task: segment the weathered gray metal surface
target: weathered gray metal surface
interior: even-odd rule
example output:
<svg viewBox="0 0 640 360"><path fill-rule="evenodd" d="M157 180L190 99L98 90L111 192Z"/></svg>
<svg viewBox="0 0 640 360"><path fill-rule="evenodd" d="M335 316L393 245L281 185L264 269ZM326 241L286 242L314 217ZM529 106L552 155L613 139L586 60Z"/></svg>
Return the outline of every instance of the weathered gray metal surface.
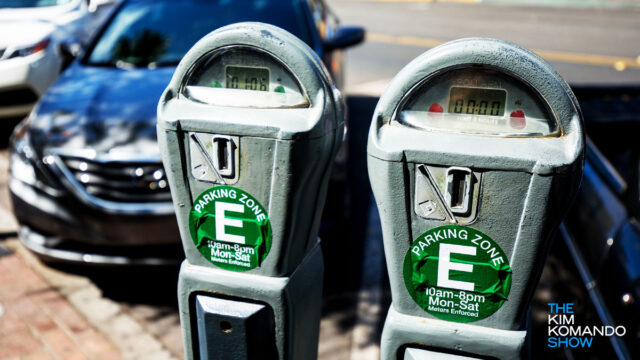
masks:
<svg viewBox="0 0 640 360"><path fill-rule="evenodd" d="M207 360L224 360L230 358L239 360L264 359L277 359L277 353L275 349L275 342L273 316L270 308L266 305L240 301L223 299L212 296L202 295L195 295L195 302L198 344L200 359Z"/></svg>
<svg viewBox="0 0 640 360"><path fill-rule="evenodd" d="M278 359L316 359L322 293L323 263L317 235L333 160L343 138L345 117L343 99L317 55L304 43L282 29L262 23L241 23L220 28L201 39L183 58L158 105L158 139L173 199L186 257L180 272L178 293L186 359L198 358L197 328L220 331L196 322L195 297L199 294L225 299L229 308L239 311L249 303L263 304L273 316L274 347ZM271 249L262 264L252 269L241 273L219 269L201 254L192 239L189 227L189 213L195 198L216 184L228 184L247 192L266 208L272 231ZM208 55L234 47L249 49L273 59L294 76L309 103L309 107L269 108L226 106L207 104L190 99L183 90L190 75L201 66L207 66ZM213 151L213 136L233 142L238 151L227 158L235 165L225 179L219 174L208 154ZM216 176L194 175L194 163L203 160ZM206 335L208 344L230 356L226 348ZM210 316L222 319L231 309L220 308L218 312L213 308ZM254 329L243 332L236 342L247 342ZM200 344L211 354L211 347Z"/></svg>
<svg viewBox="0 0 640 360"><path fill-rule="evenodd" d="M513 331L494 329L433 319L422 318L417 321L416 317L399 313L391 307L387 316L381 340L381 359L397 359L396 354L399 350L403 352L403 345L409 348L427 345L431 349L428 359L439 358L432 355L438 354L437 349L447 349L451 352L468 355L474 354L479 358L493 357L503 360L519 359L524 350L526 331ZM460 356L461 359L473 359L476 357ZM416 350L413 355L420 354ZM420 360L424 357L415 357Z"/></svg>
<svg viewBox="0 0 640 360"><path fill-rule="evenodd" d="M431 351L422 349L412 348L407 348L404 353L403 360L469 360L478 359L474 357L469 357L450 354Z"/></svg>
<svg viewBox="0 0 640 360"><path fill-rule="evenodd" d="M540 57L517 45L494 39L479 39L472 38L453 41L430 50L416 58L397 74L383 93L374 113L367 152L372 157L389 161L402 161L403 157L409 162L422 162L426 137L429 141L428 149L447 149L447 156L430 157L430 162L449 166L453 163L471 163L476 167L511 170L530 171L543 175L553 172L571 171L566 167L574 163L574 159L581 156L584 140L577 102L569 87L555 70ZM523 147L521 138L509 137L501 139L499 146L486 147L487 139L481 136L436 133L428 134L420 130L400 126L393 116L398 106L407 93L425 78L440 69L469 64L486 64L526 79L529 86L537 90L553 111L563 132L561 137L539 138ZM565 147L575 152L557 152ZM452 148L452 142L459 145Z"/></svg>
<svg viewBox="0 0 640 360"><path fill-rule="evenodd" d="M197 294L202 294L234 299L241 301L245 299L266 305L273 311L275 328L275 344L279 359L316 359L317 351L323 277L323 261L321 249L318 242L294 273L286 277L275 277L235 272L193 265L185 260L181 266L178 288L179 309L182 327L186 358L191 359L198 358L194 352L198 349L198 344L193 343L192 339L197 339L195 317L191 315L190 309Z"/></svg>
<svg viewBox="0 0 640 360"><path fill-rule="evenodd" d="M303 42L282 30L270 25L255 23L243 23L220 28L200 40L185 56L178 67L158 106L158 138L171 189L186 256L190 263L208 267L213 267L198 251L190 239L188 217L192 202L199 194L213 185L209 182L198 181L188 173L189 158L188 135L193 132L239 136L239 173L237 181L232 185L251 193L267 210L273 231L273 239L270 253L261 266L248 272L272 276L282 276L292 272L315 242L332 163L343 137L344 127L344 101L317 55ZM296 76L311 104L310 108L266 109L216 106L194 102L180 93L188 74L201 58L213 50L230 44L254 47L270 54L281 62Z"/></svg>
<svg viewBox="0 0 640 360"><path fill-rule="evenodd" d="M473 327L493 336L493 329L521 331L525 325L525 315L545 258L550 239L566 212L578 188L584 162L584 135L581 115L576 100L568 86L551 66L533 53L516 45L494 39L462 39L445 44L424 53L409 64L394 78L381 97L373 117L368 142L368 166L370 179L381 217L386 258L392 293L392 314L414 317L394 322L388 318L383 339L383 358L390 358L395 352L389 344L402 345L395 340L398 335L405 341L424 341L428 338L416 333L414 338L402 328L416 322L431 324L433 317L417 305L408 292L403 281L403 261L412 241L426 230L453 222L446 219L428 219L416 213L414 206L416 173L419 166L438 167L466 167L482 176L476 218L467 225L490 236L507 254L512 273L512 284L508 299L493 315L473 323ZM466 65L484 65L516 77L538 92L560 126L559 136L535 137L502 137L426 131L401 124L396 117L397 108L410 91L425 78L439 70ZM453 347L460 334L435 331L428 337L430 345L438 341ZM458 350L474 353L483 346L467 340ZM511 352L517 350L523 343L506 342ZM463 329L470 325L450 323L453 328Z"/></svg>

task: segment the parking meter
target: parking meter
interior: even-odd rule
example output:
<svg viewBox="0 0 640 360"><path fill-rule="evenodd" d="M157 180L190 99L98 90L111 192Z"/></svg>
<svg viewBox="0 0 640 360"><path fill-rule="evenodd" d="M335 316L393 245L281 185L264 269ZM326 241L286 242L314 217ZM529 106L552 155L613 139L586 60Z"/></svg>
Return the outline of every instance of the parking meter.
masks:
<svg viewBox="0 0 640 360"><path fill-rule="evenodd" d="M179 280L179 302L186 357L207 359L247 358L311 359L316 357L322 286L323 265L317 234L333 159L342 139L344 124L344 106L342 97L315 53L299 39L277 27L258 23L241 23L220 28L200 40L183 58L158 104L158 137L175 207L186 259L181 268Z"/></svg>
<svg viewBox="0 0 640 360"><path fill-rule="evenodd" d="M528 306L544 263L550 241L578 189L584 161L584 137L582 119L577 102L568 85L549 64L524 48L502 41L490 39L462 39L434 48L415 59L394 78L379 100L371 125L367 150L369 175L381 219L385 252L393 300L382 334L381 350L383 359L408 359L439 358L494 357L505 359L521 357L525 343Z"/></svg>

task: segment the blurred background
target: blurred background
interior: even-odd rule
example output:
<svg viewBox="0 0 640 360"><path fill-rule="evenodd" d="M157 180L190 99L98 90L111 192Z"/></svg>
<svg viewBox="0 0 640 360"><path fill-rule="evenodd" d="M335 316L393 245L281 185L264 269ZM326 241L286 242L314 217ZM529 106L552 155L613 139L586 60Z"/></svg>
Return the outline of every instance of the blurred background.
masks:
<svg viewBox="0 0 640 360"><path fill-rule="evenodd" d="M349 114L347 138L336 159L320 231L325 262L325 276L319 359L378 359L379 336L390 301L378 215L369 185L366 164L366 141L373 110L382 91L396 73L420 53L445 42L464 37L490 37L511 41L530 49L551 63L572 87L579 100L589 136L585 171L580 193L552 247L531 306L532 358L567 359L640 358L640 230L636 220L640 215L640 13L640 1L632 0L185 0L0 0L0 358L183 359L176 295L178 268L183 255L168 187L156 142L155 118L157 102L183 55L198 39L221 26L240 21L263 21L282 27L305 41L323 60L346 97ZM595 338L591 349L553 349L546 346L548 303L575 302L577 325L625 325L625 337Z"/></svg>

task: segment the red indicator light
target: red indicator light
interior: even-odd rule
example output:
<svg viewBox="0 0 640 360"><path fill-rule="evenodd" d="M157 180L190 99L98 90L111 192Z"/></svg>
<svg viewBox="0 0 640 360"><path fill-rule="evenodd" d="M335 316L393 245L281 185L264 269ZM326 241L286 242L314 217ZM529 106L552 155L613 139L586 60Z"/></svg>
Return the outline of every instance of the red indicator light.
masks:
<svg viewBox="0 0 640 360"><path fill-rule="evenodd" d="M428 111L431 112L443 113L443 109L439 104L435 104L435 103L431 105Z"/></svg>
<svg viewBox="0 0 640 360"><path fill-rule="evenodd" d="M515 110L517 111L513 111L510 115L510 123L511 127L518 130L523 129L526 125L526 121L524 112L521 110Z"/></svg>

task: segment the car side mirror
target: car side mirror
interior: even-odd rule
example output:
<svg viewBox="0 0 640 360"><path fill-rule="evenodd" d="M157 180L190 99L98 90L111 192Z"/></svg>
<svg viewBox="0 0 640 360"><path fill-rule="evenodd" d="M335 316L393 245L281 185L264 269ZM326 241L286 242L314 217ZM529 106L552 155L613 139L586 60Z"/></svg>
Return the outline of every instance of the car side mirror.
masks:
<svg viewBox="0 0 640 360"><path fill-rule="evenodd" d="M333 36L327 39L324 44L326 50L342 49L359 44L363 41L365 36L365 31L363 27L357 26L340 26L337 30L333 35Z"/></svg>
<svg viewBox="0 0 640 360"><path fill-rule="evenodd" d="M117 3L117 0L87 0L88 2L88 10L92 13L94 13L103 7L111 6Z"/></svg>
<svg viewBox="0 0 640 360"><path fill-rule="evenodd" d="M67 41L60 43L59 47L59 51L62 59L62 64L61 71L64 71L79 55L82 50L82 45L79 41L71 40L72 41Z"/></svg>

